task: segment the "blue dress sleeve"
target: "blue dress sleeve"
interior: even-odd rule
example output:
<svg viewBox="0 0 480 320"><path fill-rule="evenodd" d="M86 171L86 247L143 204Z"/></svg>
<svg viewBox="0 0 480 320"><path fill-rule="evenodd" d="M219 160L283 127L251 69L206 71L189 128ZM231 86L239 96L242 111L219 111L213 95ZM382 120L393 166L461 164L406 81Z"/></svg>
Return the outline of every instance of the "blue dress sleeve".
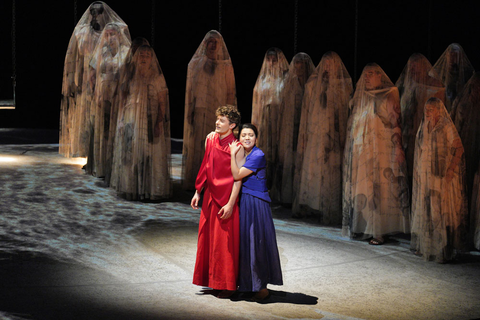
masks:
<svg viewBox="0 0 480 320"><path fill-rule="evenodd" d="M247 156L245 164L242 166L254 172L255 172L259 169L267 167L266 166L266 159L264 153L259 149L255 147L255 148L249 156Z"/></svg>

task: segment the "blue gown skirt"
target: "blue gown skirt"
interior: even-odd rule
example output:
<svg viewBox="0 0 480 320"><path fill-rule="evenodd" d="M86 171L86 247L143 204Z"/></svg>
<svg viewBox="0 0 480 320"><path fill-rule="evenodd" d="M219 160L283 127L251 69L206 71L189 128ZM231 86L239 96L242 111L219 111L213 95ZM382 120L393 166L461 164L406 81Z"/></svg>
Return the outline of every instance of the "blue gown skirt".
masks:
<svg viewBox="0 0 480 320"><path fill-rule="evenodd" d="M240 246L238 290L244 292L257 292L268 286L266 284L283 285L281 267L276 239L276 235L270 208L270 203L255 197L248 194L242 193L240 201Z"/></svg>

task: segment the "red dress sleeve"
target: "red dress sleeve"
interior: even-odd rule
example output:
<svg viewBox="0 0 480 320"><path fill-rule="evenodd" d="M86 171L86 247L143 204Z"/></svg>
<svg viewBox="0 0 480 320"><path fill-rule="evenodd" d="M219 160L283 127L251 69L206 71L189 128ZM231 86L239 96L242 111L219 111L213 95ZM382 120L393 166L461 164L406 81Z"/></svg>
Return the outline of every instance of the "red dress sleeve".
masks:
<svg viewBox="0 0 480 320"><path fill-rule="evenodd" d="M210 153L212 144L209 138L207 140L204 157L196 179L195 185L195 189L200 193L205 187L206 179L207 181L207 165L209 158Z"/></svg>

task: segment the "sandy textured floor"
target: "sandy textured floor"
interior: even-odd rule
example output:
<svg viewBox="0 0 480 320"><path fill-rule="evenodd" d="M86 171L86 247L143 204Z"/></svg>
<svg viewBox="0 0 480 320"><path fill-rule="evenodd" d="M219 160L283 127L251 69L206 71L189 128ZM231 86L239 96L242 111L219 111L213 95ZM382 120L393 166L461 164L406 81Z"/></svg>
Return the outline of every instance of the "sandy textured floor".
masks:
<svg viewBox="0 0 480 320"><path fill-rule="evenodd" d="M174 155L172 171L175 178L175 197L169 201L161 203L128 202L117 197L114 191L103 186L102 180L84 174L78 162L58 155L58 144L32 145L0 145L0 318L9 319L209 319L213 317L222 319L480 319L480 252L465 253L458 261L442 265L424 261L410 253L408 237L395 237L383 246L370 246L366 243L342 238L338 228L320 226L315 220L292 220L288 209L272 206L284 277L284 286L272 286L272 296L262 304L250 302L246 296L236 295L231 299L221 300L191 283L196 249L197 226L200 212L189 208L190 193L179 190L181 155Z"/></svg>

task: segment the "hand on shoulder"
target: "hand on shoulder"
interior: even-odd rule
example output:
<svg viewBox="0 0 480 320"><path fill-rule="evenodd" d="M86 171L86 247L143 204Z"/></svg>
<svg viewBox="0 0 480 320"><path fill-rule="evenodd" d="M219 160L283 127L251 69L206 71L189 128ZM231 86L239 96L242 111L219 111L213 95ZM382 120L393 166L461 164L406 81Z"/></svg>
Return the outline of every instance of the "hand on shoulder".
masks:
<svg viewBox="0 0 480 320"><path fill-rule="evenodd" d="M232 155L238 154L237 153L238 151L242 149L243 151L243 146L237 141L233 141L233 142L229 144L230 150Z"/></svg>

